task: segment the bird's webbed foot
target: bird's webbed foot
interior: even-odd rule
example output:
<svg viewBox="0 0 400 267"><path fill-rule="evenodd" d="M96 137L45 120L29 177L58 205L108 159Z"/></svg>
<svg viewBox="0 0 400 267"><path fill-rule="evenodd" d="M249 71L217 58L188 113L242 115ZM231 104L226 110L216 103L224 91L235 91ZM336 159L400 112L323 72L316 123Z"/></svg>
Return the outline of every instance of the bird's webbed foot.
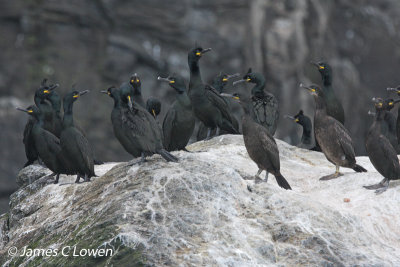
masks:
<svg viewBox="0 0 400 267"><path fill-rule="evenodd" d="M79 183L80 181L81 176L78 174L76 179L75 182L75 183Z"/></svg>
<svg viewBox="0 0 400 267"><path fill-rule="evenodd" d="M324 176L319 179L319 180L324 181L335 179L341 176L343 176L343 174L339 172L335 172L334 174Z"/></svg>
<svg viewBox="0 0 400 267"><path fill-rule="evenodd" d="M380 182L377 184L370 185L366 186L362 186L365 188L369 190L374 190L376 189L375 193L378 194L380 194L384 192L388 189L389 184L389 180L385 178Z"/></svg>

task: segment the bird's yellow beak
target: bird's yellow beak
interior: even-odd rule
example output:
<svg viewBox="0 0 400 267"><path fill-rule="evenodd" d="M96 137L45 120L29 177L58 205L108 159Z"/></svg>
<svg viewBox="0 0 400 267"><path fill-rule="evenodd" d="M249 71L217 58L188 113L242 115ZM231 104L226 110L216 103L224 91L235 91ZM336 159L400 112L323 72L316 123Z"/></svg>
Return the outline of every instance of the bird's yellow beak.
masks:
<svg viewBox="0 0 400 267"><path fill-rule="evenodd" d="M174 84L175 82L176 81L172 80L168 82L171 84Z"/></svg>
<svg viewBox="0 0 400 267"><path fill-rule="evenodd" d="M196 52L196 56L201 56L202 55L201 52Z"/></svg>
<svg viewBox="0 0 400 267"><path fill-rule="evenodd" d="M246 81L249 82L252 80L249 78L248 77Z"/></svg>
<svg viewBox="0 0 400 267"><path fill-rule="evenodd" d="M227 78L223 78L222 80L223 82L227 82L229 80Z"/></svg>
<svg viewBox="0 0 400 267"><path fill-rule="evenodd" d="M319 69L325 69L325 67L323 66L319 66Z"/></svg>
<svg viewBox="0 0 400 267"><path fill-rule="evenodd" d="M73 98L79 98L80 95L78 93L77 95L73 95Z"/></svg>
<svg viewBox="0 0 400 267"><path fill-rule="evenodd" d="M156 114L154 109L152 109L152 113L155 118L156 116Z"/></svg>
<svg viewBox="0 0 400 267"><path fill-rule="evenodd" d="M51 92L48 90L44 90L43 93L48 94Z"/></svg>
<svg viewBox="0 0 400 267"><path fill-rule="evenodd" d="M297 117L295 120L296 123L300 121L299 120Z"/></svg>

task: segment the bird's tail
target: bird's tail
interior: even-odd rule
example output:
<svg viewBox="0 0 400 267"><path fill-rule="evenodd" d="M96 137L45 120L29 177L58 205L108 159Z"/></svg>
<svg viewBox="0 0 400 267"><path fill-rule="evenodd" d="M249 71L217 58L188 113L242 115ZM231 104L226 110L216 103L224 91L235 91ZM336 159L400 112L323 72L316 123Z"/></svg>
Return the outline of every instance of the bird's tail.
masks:
<svg viewBox="0 0 400 267"><path fill-rule="evenodd" d="M164 149L162 149L156 152L161 155L163 158L169 162L169 161L178 162L178 158L173 155Z"/></svg>
<svg viewBox="0 0 400 267"><path fill-rule="evenodd" d="M278 175L275 175L276 180L279 186L287 190L291 190L291 188L289 184L285 178L280 174L276 174Z"/></svg>
<svg viewBox="0 0 400 267"><path fill-rule="evenodd" d="M357 164L356 164L354 168L353 166L353 170L357 172L367 172L367 170L361 166Z"/></svg>
<svg viewBox="0 0 400 267"><path fill-rule="evenodd" d="M34 163L34 160L29 160L24 164L23 168L24 168Z"/></svg>

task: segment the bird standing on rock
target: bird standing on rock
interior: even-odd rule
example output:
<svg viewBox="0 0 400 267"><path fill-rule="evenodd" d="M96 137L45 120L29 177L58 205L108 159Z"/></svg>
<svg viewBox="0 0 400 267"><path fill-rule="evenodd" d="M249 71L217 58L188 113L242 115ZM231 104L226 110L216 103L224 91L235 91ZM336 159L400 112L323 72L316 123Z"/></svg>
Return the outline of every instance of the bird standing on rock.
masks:
<svg viewBox="0 0 400 267"><path fill-rule="evenodd" d="M235 95L223 94L223 96L230 97L236 100L238 100L244 112L242 119L243 136L246 149L250 157L257 165L259 170L256 175L256 182L261 181L259 176L264 169L266 171L265 182L268 182L268 173L272 173L274 175L279 186L285 189L291 189L290 185L280 172L280 164L279 151L275 140L267 129L254 121L250 114L251 114L251 107L250 98L246 98L246 97L236 93Z"/></svg>
<svg viewBox="0 0 400 267"><path fill-rule="evenodd" d="M395 180L400 179L400 166L397 153L386 136L382 133L382 129L386 127L384 119L386 109L385 102L388 103L388 101L383 101L382 99L374 98L376 112L375 119L369 130L366 140L366 149L371 162L375 168L384 178L380 183L374 185L364 186L367 189L373 190L376 189L376 194L386 191L389 185L390 180Z"/></svg>
<svg viewBox="0 0 400 267"><path fill-rule="evenodd" d="M398 144L400 144L400 108L398 108L398 112L396 124L396 132ZM387 88L388 91L392 91L397 93L398 96L400 96L400 86L399 86L395 88Z"/></svg>
<svg viewBox="0 0 400 267"><path fill-rule="evenodd" d="M311 62L311 64L317 67L322 79L323 84L322 89L323 93L324 93L323 97L326 104L327 114L335 119L344 125L345 120L345 116L344 111L342 104L335 94L334 90L332 86L332 79L333 79L331 66L325 62Z"/></svg>
<svg viewBox="0 0 400 267"><path fill-rule="evenodd" d="M94 166L93 151L91 146L83 133L74 126L73 109L73 103L83 95L89 92L88 90L79 92L74 90L73 92L67 93L63 99L64 116L63 119L63 129L60 136L60 142L63 152L71 164L70 172L77 174L76 182L77 184L82 176L85 182L89 182L92 176L96 176L94 170Z"/></svg>
<svg viewBox="0 0 400 267"><path fill-rule="evenodd" d="M238 73L230 75L221 72L213 79L213 82L212 86L215 90L221 94L223 91L224 87L228 84L229 80L230 80L241 75ZM200 122L196 136L196 140L198 141L206 139L208 130L204 125L202 122ZM235 116L231 113L232 123L233 127L237 130L239 130L239 123ZM231 106L229 101L226 101L229 99L223 98L226 102L228 106L229 110L231 110ZM221 135L228 134L230 134L227 132L222 130L219 134ZM212 130L210 135L216 135L216 130Z"/></svg>
<svg viewBox="0 0 400 267"><path fill-rule="evenodd" d="M194 116L190 99L187 94L186 89L185 83L182 77L174 75L166 78L158 77L158 80L166 82L176 91L176 100L168 111L164 119L162 127L163 128L164 144L165 148L169 151L180 150L187 150L185 148L189 141L195 127L195 116Z"/></svg>
<svg viewBox="0 0 400 267"><path fill-rule="evenodd" d="M368 171L356 163L355 154L352 140L349 133L342 123L327 114L327 109L324 96L324 91L319 87L315 85L307 86L299 85L307 90L314 97L316 105L314 119L314 131L316 140L320 146L322 151L328 160L336 166L336 172L331 175L324 176L319 180L328 180L337 178L343 175L339 171L340 167L352 168L355 172L364 172Z"/></svg>
<svg viewBox="0 0 400 267"><path fill-rule="evenodd" d="M59 175L63 173L66 174L74 174L69 171L70 167L70 164L65 154L62 150L59 139L55 135L48 131L43 128L44 124L45 117L38 107L34 106L30 106L26 109L16 108L19 110L27 113L31 116L35 118L33 126L31 130L32 137L34 142L35 148L40 158L46 166L48 168L56 174L55 183L58 183Z"/></svg>
<svg viewBox="0 0 400 267"><path fill-rule="evenodd" d="M254 120L261 125L267 129L271 135L274 135L277 128L278 121L279 117L279 105L277 100L274 95L271 94L264 91L265 87L265 78L261 73L253 72L250 67L248 71L242 79L234 82L232 86L245 82L253 83L256 85L251 89L253 109L252 115Z"/></svg>
<svg viewBox="0 0 400 267"><path fill-rule="evenodd" d="M229 108L226 102L215 89L210 86L204 85L202 81L199 65L199 61L203 54L210 51L210 48L205 49L198 47L191 50L188 54L188 63L190 72L189 95L195 116L208 128L207 139L211 138L211 130L217 128L217 135L220 129L233 134L238 134L239 132L232 124L232 118L230 114Z"/></svg>
<svg viewBox="0 0 400 267"><path fill-rule="evenodd" d="M119 90L115 88L111 87L106 91L101 92L107 94L114 99L114 107L111 118L112 120L115 135L126 151L135 157L141 156L140 164L145 161L145 157L155 154L160 154L165 160L177 162L178 158L166 151L163 147L161 130L152 115L134 101L129 88L123 88Z"/></svg>

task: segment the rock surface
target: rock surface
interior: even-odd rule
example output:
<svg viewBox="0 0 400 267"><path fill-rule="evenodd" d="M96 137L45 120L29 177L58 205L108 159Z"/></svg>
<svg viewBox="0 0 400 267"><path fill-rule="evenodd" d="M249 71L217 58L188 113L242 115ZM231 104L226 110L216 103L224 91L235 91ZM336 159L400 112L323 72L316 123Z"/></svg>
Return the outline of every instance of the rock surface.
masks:
<svg viewBox="0 0 400 267"><path fill-rule="evenodd" d="M99 176L90 183L74 184L73 176L61 176L59 185L55 185L45 176L22 188L12 195L10 203L10 213L0 217L0 260L4 266L35 266L39 264L78 266L131 266L143 264L150 266L294 266L302 265L325 266L400 266L400 215L398 182L393 182L387 192L376 196L373 191L365 190L362 186L380 181L381 177L375 171L367 158L359 157L357 162L368 169L368 173L355 173L351 170L343 170L345 175L335 180L320 182L318 178L334 171L334 167L320 153L302 150L278 140L282 172L294 190L289 192L278 187L274 178L270 176L268 183L255 184L251 179L257 170L256 165L249 159L241 136L226 136L216 137L210 141L194 143L187 148L195 153L174 152L180 159L179 163L167 163L158 155L149 158L147 162L140 166L127 163L110 163L96 167L96 172ZM111 257L64 257L59 255L50 257L8 257L8 250L14 245L20 252L23 247L46 249L57 249L74 245L78 248L111 248L116 253ZM20 173L43 173L39 166L32 166Z"/></svg>

